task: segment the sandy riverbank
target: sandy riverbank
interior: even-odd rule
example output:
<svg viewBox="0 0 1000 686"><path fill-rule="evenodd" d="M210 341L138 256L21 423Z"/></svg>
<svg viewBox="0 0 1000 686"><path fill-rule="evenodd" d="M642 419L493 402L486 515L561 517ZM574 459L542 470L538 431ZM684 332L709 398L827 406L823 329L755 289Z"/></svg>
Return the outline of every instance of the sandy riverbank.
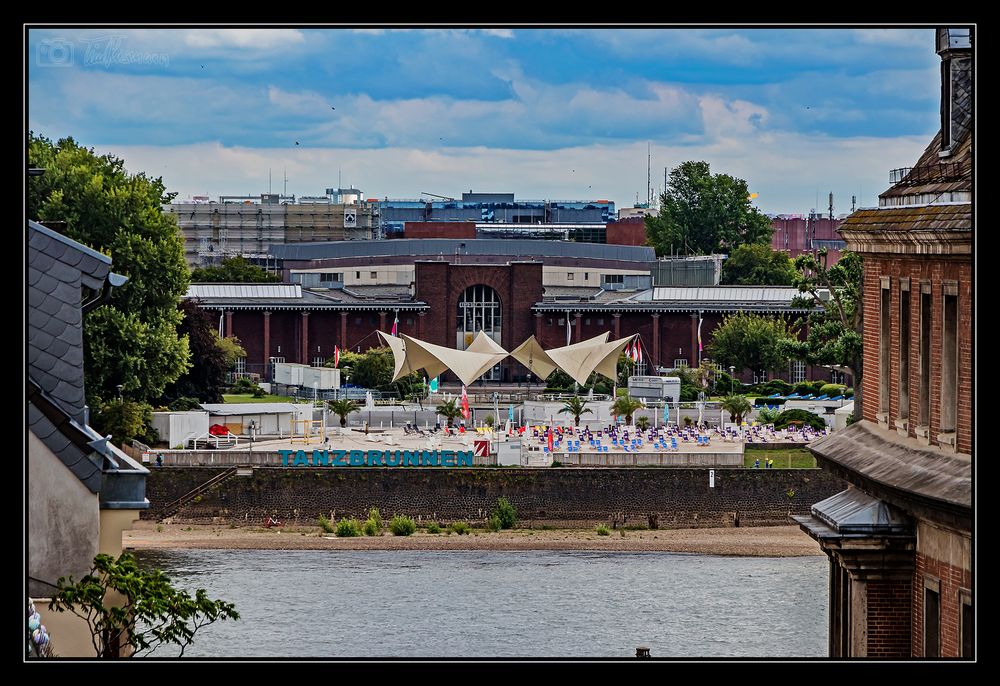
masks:
<svg viewBox="0 0 1000 686"><path fill-rule="evenodd" d="M721 528L627 531L623 534L613 530L609 536L598 536L595 530L563 529L522 529L492 533L479 530L466 535L428 534L421 531L409 537L397 537L388 533L379 537L340 538L324 533L317 527L296 527L278 528L246 527L230 528L224 525L160 524L142 520L122 536L124 549L182 548L303 550L581 550L629 552L643 551L680 552L723 555L780 557L822 554L818 544L796 526Z"/></svg>

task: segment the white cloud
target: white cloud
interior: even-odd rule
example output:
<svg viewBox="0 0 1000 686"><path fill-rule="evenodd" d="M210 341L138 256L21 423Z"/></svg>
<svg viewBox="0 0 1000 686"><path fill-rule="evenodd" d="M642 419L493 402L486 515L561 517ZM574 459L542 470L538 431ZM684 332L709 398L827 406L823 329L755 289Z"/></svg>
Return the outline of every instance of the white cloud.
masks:
<svg viewBox="0 0 1000 686"><path fill-rule="evenodd" d="M891 46L910 48L928 48L927 29L854 29L854 33L859 43L868 45Z"/></svg>
<svg viewBox="0 0 1000 686"><path fill-rule="evenodd" d="M211 48L222 47L251 48L265 50L285 47L302 43L305 39L303 34L296 29L194 29L185 32L184 40L187 45L194 48Z"/></svg>
<svg viewBox="0 0 1000 686"><path fill-rule="evenodd" d="M507 39L511 39L515 38L513 30L509 29L483 29L482 32L483 34L495 37Z"/></svg>

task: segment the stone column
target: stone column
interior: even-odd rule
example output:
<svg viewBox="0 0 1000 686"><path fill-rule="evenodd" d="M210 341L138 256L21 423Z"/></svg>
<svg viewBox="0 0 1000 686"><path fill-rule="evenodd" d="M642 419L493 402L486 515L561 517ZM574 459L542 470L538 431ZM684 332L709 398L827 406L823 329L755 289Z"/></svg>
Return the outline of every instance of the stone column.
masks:
<svg viewBox="0 0 1000 686"><path fill-rule="evenodd" d="M697 368L698 364L698 314L694 312L691 316L691 351L688 357L689 365L692 369Z"/></svg>
<svg viewBox="0 0 1000 686"><path fill-rule="evenodd" d="M612 317L614 322L614 339L618 341L621 337L621 313L613 313Z"/></svg>
<svg viewBox="0 0 1000 686"><path fill-rule="evenodd" d="M653 324L652 341L652 354L653 356L651 374L655 375L655 367L660 364L660 346L659 342L660 338L660 314L656 313L651 314Z"/></svg>
<svg viewBox="0 0 1000 686"><path fill-rule="evenodd" d="M426 312L423 311L418 312L417 327L417 338L422 339L424 338L424 333Z"/></svg>
<svg viewBox="0 0 1000 686"><path fill-rule="evenodd" d="M542 325L543 313L537 311L534 315L535 319L534 334L537 341L541 342L542 332Z"/></svg>
<svg viewBox="0 0 1000 686"><path fill-rule="evenodd" d="M263 352L264 372L262 377L271 382L270 373L270 323L271 311L264 311L263 316Z"/></svg>
<svg viewBox="0 0 1000 686"><path fill-rule="evenodd" d="M387 333L386 326L386 319L387 313L383 311L379 313L379 319L380 321L379 326L379 330Z"/></svg>
<svg viewBox="0 0 1000 686"><path fill-rule="evenodd" d="M308 333L309 313L310 312L304 311L301 314L301 345L300 364L310 364L309 359L309 337Z"/></svg>
<svg viewBox="0 0 1000 686"><path fill-rule="evenodd" d="M582 313L575 313L574 316L575 320L574 324L575 332L574 331L575 338L575 342L579 342L582 341Z"/></svg>
<svg viewBox="0 0 1000 686"><path fill-rule="evenodd" d="M341 321L340 342L339 346L342 351L346 351L348 348L347 335L348 313L349 312L343 311L340 314Z"/></svg>
<svg viewBox="0 0 1000 686"><path fill-rule="evenodd" d="M233 335L232 330L232 321L233 313L230 309L225 312L225 337L230 337Z"/></svg>

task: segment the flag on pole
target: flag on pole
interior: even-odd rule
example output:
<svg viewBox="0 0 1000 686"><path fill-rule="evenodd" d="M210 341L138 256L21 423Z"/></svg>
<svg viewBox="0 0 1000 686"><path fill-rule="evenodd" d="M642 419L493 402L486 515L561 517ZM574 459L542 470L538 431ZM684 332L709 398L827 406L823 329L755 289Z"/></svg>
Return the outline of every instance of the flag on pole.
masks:
<svg viewBox="0 0 1000 686"><path fill-rule="evenodd" d="M438 377L435 377L429 381L429 392L433 393L437 392L439 384L438 381Z"/></svg>
<svg viewBox="0 0 1000 686"><path fill-rule="evenodd" d="M703 350L701 334L701 327L703 320L699 313L699 320L697 333L698 339L698 350L700 354Z"/></svg>
<svg viewBox="0 0 1000 686"><path fill-rule="evenodd" d="M464 384L462 390L461 403L462 417L467 420L470 416L470 414L466 388Z"/></svg>
<svg viewBox="0 0 1000 686"><path fill-rule="evenodd" d="M642 362L643 357L642 354L641 345L639 340L637 337L635 344L635 350L636 360L637 364Z"/></svg>
<svg viewBox="0 0 1000 686"><path fill-rule="evenodd" d="M339 363L340 355L339 347L335 345L334 356L334 367L337 368L339 367Z"/></svg>
<svg viewBox="0 0 1000 686"><path fill-rule="evenodd" d="M509 405L508 414L508 419L512 424L514 419L514 415L513 404Z"/></svg>
<svg viewBox="0 0 1000 686"><path fill-rule="evenodd" d="M394 319L394 320L391 331L391 335L396 336L398 335L398 313L397 313Z"/></svg>
<svg viewBox="0 0 1000 686"><path fill-rule="evenodd" d="M552 453L554 449L554 438L553 434L554 434L551 424L549 427L547 441L547 445L549 453Z"/></svg>
<svg viewBox="0 0 1000 686"><path fill-rule="evenodd" d="M664 402L663 415L663 420L665 424L669 422L669 403Z"/></svg>

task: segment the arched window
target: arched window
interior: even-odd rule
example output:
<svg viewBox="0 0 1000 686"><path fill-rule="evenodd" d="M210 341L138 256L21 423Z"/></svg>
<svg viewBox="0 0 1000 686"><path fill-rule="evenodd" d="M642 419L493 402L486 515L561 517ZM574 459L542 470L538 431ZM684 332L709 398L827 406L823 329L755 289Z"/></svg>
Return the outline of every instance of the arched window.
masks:
<svg viewBox="0 0 1000 686"><path fill-rule="evenodd" d="M457 308L456 349L466 350L479 331L483 331L497 343L501 344L502 307L499 296L493 288L481 284L468 287L459 299ZM498 364L495 368L483 376L487 380L500 380L500 365Z"/></svg>

